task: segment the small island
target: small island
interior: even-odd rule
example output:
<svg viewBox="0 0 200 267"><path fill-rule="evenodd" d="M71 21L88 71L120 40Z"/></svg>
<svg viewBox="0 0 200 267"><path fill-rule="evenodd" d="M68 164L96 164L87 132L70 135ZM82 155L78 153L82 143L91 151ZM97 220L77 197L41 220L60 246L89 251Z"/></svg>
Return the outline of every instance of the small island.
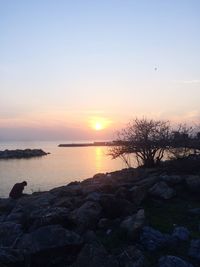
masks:
<svg viewBox="0 0 200 267"><path fill-rule="evenodd" d="M37 157L46 156L44 155L50 154L45 152L41 149L23 149L9 150L7 149L3 151L0 151L0 159L19 159L28 158Z"/></svg>

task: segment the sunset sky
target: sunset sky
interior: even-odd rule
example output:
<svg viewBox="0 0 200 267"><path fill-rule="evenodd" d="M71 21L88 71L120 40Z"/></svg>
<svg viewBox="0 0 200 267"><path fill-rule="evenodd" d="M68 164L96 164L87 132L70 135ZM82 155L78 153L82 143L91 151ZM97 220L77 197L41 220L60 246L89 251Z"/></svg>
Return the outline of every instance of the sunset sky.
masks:
<svg viewBox="0 0 200 267"><path fill-rule="evenodd" d="M57 140L87 140L110 139L115 131L119 129L136 116L143 116L162 119L167 119L177 122L200 122L200 0L72 0L31 0L0 0L0 134L0 140Z"/></svg>

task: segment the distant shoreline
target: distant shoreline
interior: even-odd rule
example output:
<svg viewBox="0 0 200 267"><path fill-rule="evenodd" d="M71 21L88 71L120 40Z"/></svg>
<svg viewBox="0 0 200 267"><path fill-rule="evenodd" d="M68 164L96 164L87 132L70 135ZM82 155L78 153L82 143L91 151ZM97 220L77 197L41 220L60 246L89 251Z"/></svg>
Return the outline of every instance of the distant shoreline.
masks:
<svg viewBox="0 0 200 267"><path fill-rule="evenodd" d="M92 147L96 146L94 147L99 146L115 146L118 144L114 141L109 141L111 142L107 141L109 142L95 142L81 143L77 143L63 144L59 144L58 147L87 147L94 146Z"/></svg>

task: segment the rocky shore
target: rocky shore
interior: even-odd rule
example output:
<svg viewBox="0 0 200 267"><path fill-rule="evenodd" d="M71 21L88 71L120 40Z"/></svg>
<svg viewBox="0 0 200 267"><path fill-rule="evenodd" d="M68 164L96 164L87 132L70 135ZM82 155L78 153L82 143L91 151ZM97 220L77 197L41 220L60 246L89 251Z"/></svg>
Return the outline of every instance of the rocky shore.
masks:
<svg viewBox="0 0 200 267"><path fill-rule="evenodd" d="M0 199L0 266L22 266L37 267L41 266L60 267L171 267L200 267L200 172L192 173L180 173L175 169L166 167L154 169L127 169L105 174L97 174L92 178L80 182L76 182L45 192L40 192L25 196L18 200Z"/></svg>
<svg viewBox="0 0 200 267"><path fill-rule="evenodd" d="M22 149L10 150L7 149L3 151L0 151L0 159L17 159L26 158L39 157L44 156L48 154L50 154L45 152L41 149L28 149L20 150Z"/></svg>

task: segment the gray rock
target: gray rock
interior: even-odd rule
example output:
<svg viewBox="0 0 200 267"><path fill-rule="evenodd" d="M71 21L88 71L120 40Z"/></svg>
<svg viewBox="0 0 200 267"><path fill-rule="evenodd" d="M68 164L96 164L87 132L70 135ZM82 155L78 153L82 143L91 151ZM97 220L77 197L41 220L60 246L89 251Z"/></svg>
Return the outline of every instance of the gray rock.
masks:
<svg viewBox="0 0 200 267"><path fill-rule="evenodd" d="M133 246L129 246L129 247L123 249L119 256L118 255L118 260L120 264L120 266L127 267L145 267L145 258L141 251L137 249L137 248Z"/></svg>
<svg viewBox="0 0 200 267"><path fill-rule="evenodd" d="M18 249L22 249L27 251L27 252L32 254L50 249L57 248L59 248L67 246L71 246L71 247L80 245L82 241L79 235L71 231L64 229L62 226L58 225L48 225L50 226L45 226L40 228L35 231L28 234L25 234L19 241L16 246Z"/></svg>
<svg viewBox="0 0 200 267"><path fill-rule="evenodd" d="M11 264L16 264L11 266L16 266L17 263L17 266L23 266L23 263L25 259L25 256L24 256L22 251L20 250L9 248L0 248L0 267L2 263L3 264L9 264L10 267L10 263Z"/></svg>
<svg viewBox="0 0 200 267"><path fill-rule="evenodd" d="M193 265L189 263L178 257L174 256L173 256L167 255L169 256L164 256L159 259L158 267L193 267Z"/></svg>
<svg viewBox="0 0 200 267"><path fill-rule="evenodd" d="M193 208L195 209L191 209L188 211L190 215L200 215L200 208Z"/></svg>
<svg viewBox="0 0 200 267"><path fill-rule="evenodd" d="M111 224L111 220L110 220L106 218L101 218L98 223L98 228L103 229L108 229L109 228Z"/></svg>
<svg viewBox="0 0 200 267"><path fill-rule="evenodd" d="M200 239L196 239L198 240L191 240L189 251L189 256L194 259L198 261L200 264Z"/></svg>
<svg viewBox="0 0 200 267"><path fill-rule="evenodd" d="M63 207L52 207L48 208L44 208L37 210L32 211L29 217L29 225L32 225L31 229L33 230L42 226L53 224L63 224L67 219L69 214L69 210L67 208Z"/></svg>
<svg viewBox="0 0 200 267"><path fill-rule="evenodd" d="M129 201L125 199L116 198L113 194L103 194L101 198L100 203L103 209L103 212L106 218L114 219L122 216L126 216L131 214L136 210L136 206L132 203Z"/></svg>
<svg viewBox="0 0 200 267"><path fill-rule="evenodd" d="M16 204L16 200L9 198L5 199L0 199L0 212L9 212L13 209Z"/></svg>
<svg viewBox="0 0 200 267"><path fill-rule="evenodd" d="M6 159L21 158L25 158L38 157L43 156L48 154L50 154L45 152L41 149L28 149L20 150L22 149L10 150L7 149L3 151L0 151L0 159Z"/></svg>
<svg viewBox="0 0 200 267"><path fill-rule="evenodd" d="M124 220L121 222L120 227L125 230L128 235L129 238L132 239L136 238L139 232L142 228L144 225L145 219L144 210L142 209L135 214L131 216L129 216Z"/></svg>
<svg viewBox="0 0 200 267"><path fill-rule="evenodd" d="M132 186L134 187L130 188L129 193L129 197L131 201L132 203L133 201L133 204L137 206L141 204L142 201L146 198L147 194L147 189L143 186Z"/></svg>
<svg viewBox="0 0 200 267"><path fill-rule="evenodd" d="M22 229L20 224L17 224L13 222L3 222L1 223L0 224L0 246L3 247L12 247L22 235L23 234Z"/></svg>
<svg viewBox="0 0 200 267"><path fill-rule="evenodd" d="M176 244L176 238L173 237L167 234L164 234L159 231L147 226L143 228L143 231L140 237L140 241L143 246L148 250L150 251L154 251L160 248L166 247L173 246Z"/></svg>
<svg viewBox="0 0 200 267"><path fill-rule="evenodd" d="M115 267L119 267L118 262L113 257L109 255L103 247L104 246L96 245L86 244L83 248L78 256L76 261L71 267Z"/></svg>
<svg viewBox="0 0 200 267"><path fill-rule="evenodd" d="M183 181L183 177L182 177L179 175L162 175L161 174L160 179L170 185L174 185L179 184Z"/></svg>
<svg viewBox="0 0 200 267"><path fill-rule="evenodd" d="M176 227L173 232L172 236L176 238L181 241L187 241L189 238L190 234L189 230L185 227Z"/></svg>
<svg viewBox="0 0 200 267"><path fill-rule="evenodd" d="M195 175L191 175L187 177L186 176L185 180L188 187L192 192L198 192L196 193L200 192L200 176Z"/></svg>
<svg viewBox="0 0 200 267"><path fill-rule="evenodd" d="M100 201L101 195L101 193L97 192L91 192L93 193L89 193L85 200L88 201L93 201L97 202Z"/></svg>
<svg viewBox="0 0 200 267"><path fill-rule="evenodd" d="M102 210L100 205L96 202L91 201L87 201L79 208L73 211L70 216L71 219L80 229L81 230L87 229L95 227L95 226L99 219Z"/></svg>
<svg viewBox="0 0 200 267"><path fill-rule="evenodd" d="M155 197L158 197L164 199L170 199L176 195L176 194L175 190L169 187L165 182L162 181L157 183L152 187L150 188L149 193L151 195Z"/></svg>

